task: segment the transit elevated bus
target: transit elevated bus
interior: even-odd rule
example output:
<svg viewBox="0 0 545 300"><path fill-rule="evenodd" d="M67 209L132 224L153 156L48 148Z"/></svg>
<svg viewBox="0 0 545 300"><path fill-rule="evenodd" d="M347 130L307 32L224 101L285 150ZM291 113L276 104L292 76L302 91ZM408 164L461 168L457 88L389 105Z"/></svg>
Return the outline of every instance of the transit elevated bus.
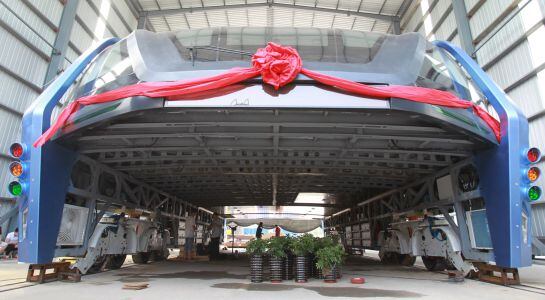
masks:
<svg viewBox="0 0 545 300"><path fill-rule="evenodd" d="M59 256L83 257L91 245L89 241L103 213L113 209L137 209L150 215L172 233L179 232L176 223L198 207L212 208L230 205L291 206L299 192L333 193L338 202L326 203L325 225L342 231L350 247L380 249L384 260L411 263L413 256L424 256L432 270L448 265L469 272L474 261L491 262L507 267L521 267L531 265L531 202L540 199L542 189L534 183L541 171L532 165L540 160L539 150L528 146L528 122L519 109L471 58L459 48L445 41L428 42L418 33L392 35L332 29L296 28L234 28L228 27L157 33L139 30L122 39L108 39L86 51L41 94L24 115L22 139L12 147L15 178L9 189L19 198L20 261L31 263L46 263ZM73 222L80 224L69 243L58 242L59 232L64 223L63 208L80 207ZM200 209L200 218L204 225L210 217ZM415 213L426 217L414 220Z"/></svg>

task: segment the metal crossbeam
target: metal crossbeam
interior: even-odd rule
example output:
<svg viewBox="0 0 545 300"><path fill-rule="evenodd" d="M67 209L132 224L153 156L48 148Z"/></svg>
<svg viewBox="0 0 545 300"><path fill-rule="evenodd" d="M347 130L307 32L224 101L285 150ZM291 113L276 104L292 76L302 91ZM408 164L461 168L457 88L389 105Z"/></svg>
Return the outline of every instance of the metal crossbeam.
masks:
<svg viewBox="0 0 545 300"><path fill-rule="evenodd" d="M203 7L181 8L172 9L152 10L142 11L141 13L149 17L153 17L197 12L204 11L209 11L233 9L243 9L259 7L274 7L289 8L313 11L347 15L350 16L356 16L393 22L399 19L398 16L383 14L359 11L352 11L348 10L327 8L312 6L307 6L295 4L287 4L272 2L266 3L238 4L227 5L209 6Z"/></svg>
<svg viewBox="0 0 545 300"><path fill-rule="evenodd" d="M285 152L293 153L298 151L303 152L319 153L320 156L333 152L341 152L345 148L337 147L278 147L278 150L273 146L264 146L260 147L250 146L237 146L223 147L218 146L214 147L210 147L210 151L247 151L249 152L258 151L266 153L275 153L275 155L281 155ZM80 152L83 154L89 154L106 153L114 155L121 153L126 156L131 152L143 152L156 151L163 152L167 151L196 152L201 151L202 147L186 146L155 146L153 147L109 147L84 149ZM388 153L401 155L402 154L416 154L443 155L459 157L467 157L471 155L471 152L466 150L457 150L453 151L437 150L436 151L429 149L422 150L414 149L409 150L401 149L384 149L362 148L345 149L346 153L352 153L356 155L359 153ZM288 156L294 156L292 154Z"/></svg>
<svg viewBox="0 0 545 300"><path fill-rule="evenodd" d="M81 136L77 141L87 141L121 139L135 139L158 138L173 138L177 139L184 138L206 137L211 138L219 138L223 139L230 138L272 138L275 136L292 139L297 138L312 138L345 139L355 137L359 139L372 140L389 140L412 141L423 141L462 144L469 145L473 143L461 137L459 138L440 137L401 135L375 135L363 134L359 135L349 134L325 134L316 132L294 133L253 133L249 132L205 133L182 133L144 133L95 135Z"/></svg>

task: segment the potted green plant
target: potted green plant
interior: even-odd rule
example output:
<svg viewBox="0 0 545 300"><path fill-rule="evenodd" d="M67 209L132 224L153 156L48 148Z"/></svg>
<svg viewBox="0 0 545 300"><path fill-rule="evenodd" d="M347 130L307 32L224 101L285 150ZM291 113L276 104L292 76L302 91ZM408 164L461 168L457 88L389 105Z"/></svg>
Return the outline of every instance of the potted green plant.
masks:
<svg viewBox="0 0 545 300"><path fill-rule="evenodd" d="M323 248L331 246L333 246L335 243L331 236L330 238L328 235L328 237L318 238L315 239L314 251L312 252L311 257L312 258L311 263L311 272L314 277L318 279L322 279L323 275L321 270L316 267L317 260L316 253L318 251Z"/></svg>
<svg viewBox="0 0 545 300"><path fill-rule="evenodd" d="M263 256L267 250L267 241L260 239L251 239L246 245L246 251L250 256L250 266L251 282L258 283L263 282Z"/></svg>
<svg viewBox="0 0 545 300"><path fill-rule="evenodd" d="M338 267L342 264L345 254L344 250L341 245L337 244L338 245L333 245L324 247L320 249L316 252L317 261L315 266L322 271L324 278L324 282L336 282L337 277L337 273Z"/></svg>
<svg viewBox="0 0 545 300"><path fill-rule="evenodd" d="M269 256L270 270L271 274L270 278L271 282L276 283L281 282L283 277L282 270L283 258L286 257L285 246L285 239L280 237L274 237L276 238L271 238L268 242L267 252Z"/></svg>
<svg viewBox="0 0 545 300"><path fill-rule="evenodd" d="M296 282L301 283L307 282L308 277L307 268L308 263L307 259L307 255L314 250L315 244L314 237L310 234L305 234L292 240L290 244L290 248L295 256L295 276Z"/></svg>

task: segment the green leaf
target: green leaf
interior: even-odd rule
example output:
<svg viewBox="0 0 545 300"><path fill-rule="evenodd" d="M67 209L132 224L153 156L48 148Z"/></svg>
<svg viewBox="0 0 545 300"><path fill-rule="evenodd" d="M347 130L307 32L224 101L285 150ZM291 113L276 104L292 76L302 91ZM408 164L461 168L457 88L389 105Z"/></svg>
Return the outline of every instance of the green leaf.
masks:
<svg viewBox="0 0 545 300"><path fill-rule="evenodd" d="M251 240L246 244L246 252L252 255L261 255L266 253L267 247L267 243L265 240L259 239L255 239L255 238Z"/></svg>
<svg viewBox="0 0 545 300"><path fill-rule="evenodd" d="M342 264L344 258L346 254L343 249L341 245L337 244L319 249L316 253L317 260L316 265L317 268L323 270L330 270L334 267L338 265Z"/></svg>

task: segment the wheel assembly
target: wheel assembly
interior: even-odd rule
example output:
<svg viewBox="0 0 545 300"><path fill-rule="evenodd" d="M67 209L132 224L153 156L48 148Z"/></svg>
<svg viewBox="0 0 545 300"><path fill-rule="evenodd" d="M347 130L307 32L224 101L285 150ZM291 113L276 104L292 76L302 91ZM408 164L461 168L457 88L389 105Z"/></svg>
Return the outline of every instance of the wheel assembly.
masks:
<svg viewBox="0 0 545 300"><path fill-rule="evenodd" d="M398 260L401 265L406 266L412 266L414 265L416 261L416 257L408 254L399 254L399 256Z"/></svg>
<svg viewBox="0 0 545 300"><path fill-rule="evenodd" d="M137 264L146 264L149 262L151 254L150 252L139 252L137 253L132 255L133 262Z"/></svg>
<svg viewBox="0 0 545 300"><path fill-rule="evenodd" d="M432 271L442 271L446 269L447 267L447 263L445 259L441 257L423 256L422 255L422 259L425 266L427 270Z"/></svg>
<svg viewBox="0 0 545 300"><path fill-rule="evenodd" d="M126 257L126 255L122 254L118 255L111 255L109 258L109 260L106 266L107 269L119 269L124 264Z"/></svg>

